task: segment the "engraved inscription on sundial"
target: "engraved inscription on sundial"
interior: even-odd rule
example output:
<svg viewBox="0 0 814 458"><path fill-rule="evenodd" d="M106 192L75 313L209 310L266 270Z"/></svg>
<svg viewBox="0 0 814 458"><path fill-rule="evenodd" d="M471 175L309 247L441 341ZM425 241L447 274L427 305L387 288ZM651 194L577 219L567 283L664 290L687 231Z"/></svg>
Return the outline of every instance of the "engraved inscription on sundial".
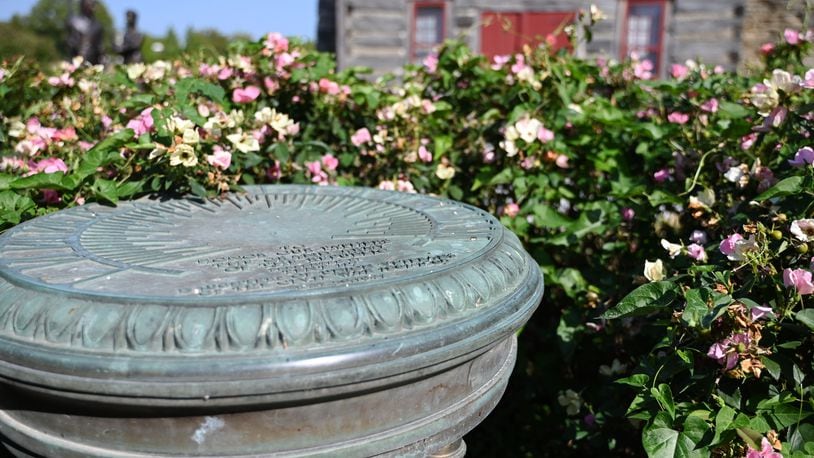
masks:
<svg viewBox="0 0 814 458"><path fill-rule="evenodd" d="M270 294L356 286L374 282L426 275L475 258L490 246L497 227L494 219L476 209L421 196L362 190L312 191L297 187L283 188L252 188L248 194L230 194L225 199L157 201L143 200L122 204L116 208L93 205L66 210L16 227L0 237L0 275L12 281L24 282L65 291L128 297L216 297Z"/></svg>

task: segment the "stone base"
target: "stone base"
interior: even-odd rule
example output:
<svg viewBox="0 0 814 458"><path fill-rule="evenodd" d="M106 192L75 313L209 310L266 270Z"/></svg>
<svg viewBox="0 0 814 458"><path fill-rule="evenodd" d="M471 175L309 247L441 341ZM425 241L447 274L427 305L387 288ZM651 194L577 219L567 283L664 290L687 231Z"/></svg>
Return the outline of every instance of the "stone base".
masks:
<svg viewBox="0 0 814 458"><path fill-rule="evenodd" d="M37 405L4 387L0 387L0 441L13 455L21 457L72 458L85 457L114 458L181 457L242 457L357 456L458 458L464 455L466 448L461 437L476 426L495 406L505 390L516 356L516 339L513 335L485 351L479 352L466 362L430 376L386 389L305 404L266 406L264 410L238 411L211 410L191 415L182 411L169 412L156 409L155 414L127 414L111 409L103 413L83 411L82 406L63 407L41 403Z"/></svg>

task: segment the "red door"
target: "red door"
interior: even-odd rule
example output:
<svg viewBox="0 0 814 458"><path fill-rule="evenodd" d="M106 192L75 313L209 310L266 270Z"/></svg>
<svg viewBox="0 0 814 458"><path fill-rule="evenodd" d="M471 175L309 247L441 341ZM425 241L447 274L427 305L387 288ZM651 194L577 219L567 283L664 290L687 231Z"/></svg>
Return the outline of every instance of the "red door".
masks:
<svg viewBox="0 0 814 458"><path fill-rule="evenodd" d="M483 12L481 26L481 52L490 58L496 55L510 54L521 51L524 44L535 46L548 39L552 41L554 50L569 46L568 38L562 31L562 27L574 21L574 12Z"/></svg>

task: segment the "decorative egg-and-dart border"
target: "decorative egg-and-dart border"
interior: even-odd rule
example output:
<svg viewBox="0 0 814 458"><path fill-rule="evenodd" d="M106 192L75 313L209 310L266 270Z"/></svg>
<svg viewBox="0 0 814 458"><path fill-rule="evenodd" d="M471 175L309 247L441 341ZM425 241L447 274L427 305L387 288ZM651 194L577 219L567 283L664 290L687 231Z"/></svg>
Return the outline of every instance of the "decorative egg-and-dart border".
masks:
<svg viewBox="0 0 814 458"><path fill-rule="evenodd" d="M528 270L529 262L518 239L506 230L497 247L482 259L407 284L389 283L381 288L367 289L355 296L335 296L298 299L262 300L252 303L194 307L188 305L145 303L111 303L18 286L0 277L0 337L40 345L94 353L137 354L166 354L210 352L225 353L248 353L274 351L292 351L351 341L355 344L398 334L422 327L461 320L477 314L480 309L500 306L502 298L514 293L526 276L517 274Z"/></svg>

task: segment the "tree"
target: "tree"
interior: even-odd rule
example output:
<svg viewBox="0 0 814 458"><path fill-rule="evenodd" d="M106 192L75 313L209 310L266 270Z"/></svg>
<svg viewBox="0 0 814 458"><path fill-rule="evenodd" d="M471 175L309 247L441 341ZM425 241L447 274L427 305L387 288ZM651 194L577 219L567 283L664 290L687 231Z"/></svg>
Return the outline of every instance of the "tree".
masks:
<svg viewBox="0 0 814 458"><path fill-rule="evenodd" d="M189 27L186 32L186 39L185 41L187 53L193 53L203 51L214 54L220 55L227 54L230 38L213 29L195 30Z"/></svg>
<svg viewBox="0 0 814 458"><path fill-rule="evenodd" d="M21 25L18 21L0 23L0 36L11 37L15 38L12 40L0 40L0 60L5 59L12 59L18 56L25 56L40 62L52 62L58 60L60 56L53 42L47 37L39 36L30 30Z"/></svg>
<svg viewBox="0 0 814 458"><path fill-rule="evenodd" d="M21 18L21 23L28 29L40 37L48 39L64 58L69 58L67 48L65 44L66 32L66 22L70 16L79 10L78 2L71 0L39 0L34 5L28 15ZM104 41L103 48L105 53L109 53L112 49L112 42L115 32L112 19L105 5L101 0L96 1L95 15L104 30Z"/></svg>
<svg viewBox="0 0 814 458"><path fill-rule="evenodd" d="M157 60L172 60L178 57L182 54L183 50L180 44L176 33L173 28L168 28L164 37L159 37L146 35L142 49L143 55L145 62L153 62Z"/></svg>

